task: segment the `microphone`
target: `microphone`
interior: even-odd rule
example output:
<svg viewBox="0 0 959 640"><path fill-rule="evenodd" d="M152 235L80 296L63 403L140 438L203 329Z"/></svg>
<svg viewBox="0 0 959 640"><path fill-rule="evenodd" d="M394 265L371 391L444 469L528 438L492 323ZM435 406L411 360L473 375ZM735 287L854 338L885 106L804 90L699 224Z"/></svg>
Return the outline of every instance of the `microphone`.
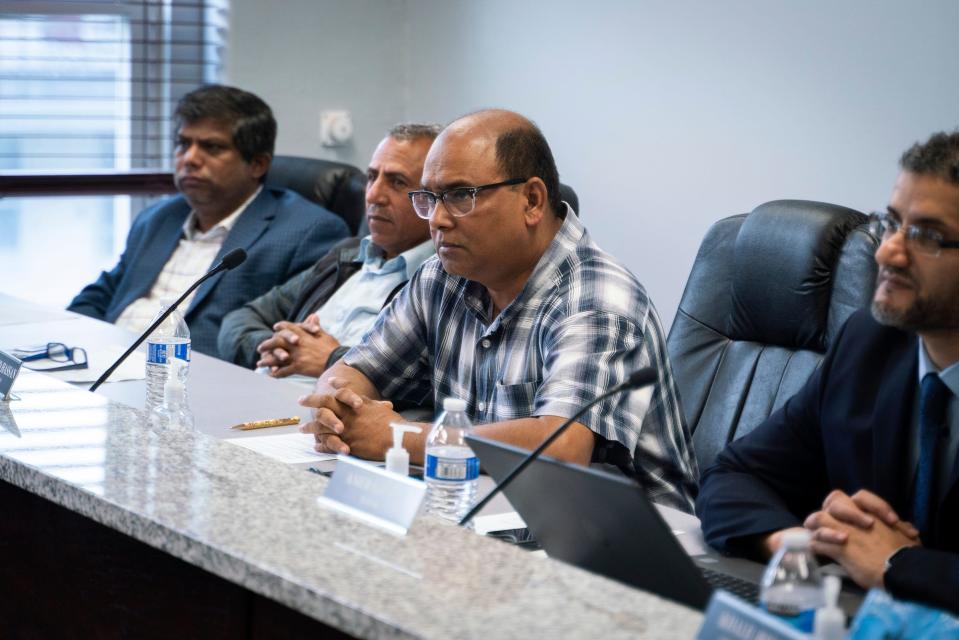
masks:
<svg viewBox="0 0 959 640"><path fill-rule="evenodd" d="M243 248L236 248L229 252L212 268L194 283L149 326L140 336L90 387L89 391L94 392L102 385L115 370L182 302L185 298L204 282L220 272L231 270L244 262L248 256Z"/></svg>
<svg viewBox="0 0 959 640"><path fill-rule="evenodd" d="M243 248L236 248L227 253L214 268L200 280L200 282L223 270L229 271L243 263L247 259L247 254Z"/></svg>
<svg viewBox="0 0 959 640"><path fill-rule="evenodd" d="M557 428L534 450L525 458L508 474L478 503L459 521L459 525L465 525L494 497L504 490L522 471L541 455L544 450L581 416L596 404L609 397L625 391L647 386L657 381L657 370L652 367L646 367L635 371L627 377L626 381L600 395L585 405L572 416Z"/></svg>

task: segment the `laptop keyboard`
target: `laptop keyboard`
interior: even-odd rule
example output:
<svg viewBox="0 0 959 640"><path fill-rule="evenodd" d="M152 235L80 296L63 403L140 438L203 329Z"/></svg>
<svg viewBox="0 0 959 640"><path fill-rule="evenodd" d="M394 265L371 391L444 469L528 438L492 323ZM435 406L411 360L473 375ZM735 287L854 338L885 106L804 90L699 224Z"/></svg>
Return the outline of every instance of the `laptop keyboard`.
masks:
<svg viewBox="0 0 959 640"><path fill-rule="evenodd" d="M707 568L699 567L699 568L707 582L714 588L726 590L743 599L753 604L757 604L759 599L759 585L743 579L727 574L718 572Z"/></svg>
<svg viewBox="0 0 959 640"><path fill-rule="evenodd" d="M528 528L523 528L519 529L513 529L487 532L486 536L502 540L526 550L533 551L541 549L541 545L533 538Z"/></svg>
<svg viewBox="0 0 959 640"><path fill-rule="evenodd" d="M759 585L747 580L699 566L698 567L707 582L713 588L725 590L753 604L758 604L759 598ZM531 535L528 528L523 528L488 532L487 536L499 539L527 550L537 550L541 548L538 542Z"/></svg>

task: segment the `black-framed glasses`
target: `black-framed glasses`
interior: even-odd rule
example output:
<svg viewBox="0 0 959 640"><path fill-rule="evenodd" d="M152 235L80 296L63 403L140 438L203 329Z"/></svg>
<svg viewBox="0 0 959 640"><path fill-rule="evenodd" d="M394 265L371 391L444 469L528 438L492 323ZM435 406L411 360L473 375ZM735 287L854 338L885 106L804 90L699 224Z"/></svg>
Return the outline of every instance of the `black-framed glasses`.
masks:
<svg viewBox="0 0 959 640"><path fill-rule="evenodd" d="M418 190L407 192L417 216L428 220L434 211L438 201L442 201L451 215L458 217L464 216L474 211L477 192L521 184L529 179L516 178L500 182L472 187L457 187L437 193L426 190Z"/></svg>
<svg viewBox="0 0 959 640"><path fill-rule="evenodd" d="M15 355L23 362L29 362L47 360L58 363L68 363L57 366L49 367L27 367L33 370L47 372L62 371L84 369L88 367L88 358L85 349L78 347L67 347L64 343L52 342L43 347L19 350L15 350Z"/></svg>
<svg viewBox="0 0 959 640"><path fill-rule="evenodd" d="M904 232L904 239L908 247L918 252L935 257L940 255L942 249L948 249L959 248L959 241L948 241L940 231L923 225L903 225L901 221L888 212L873 212L870 216L870 227L872 232L884 241L890 238L901 230Z"/></svg>

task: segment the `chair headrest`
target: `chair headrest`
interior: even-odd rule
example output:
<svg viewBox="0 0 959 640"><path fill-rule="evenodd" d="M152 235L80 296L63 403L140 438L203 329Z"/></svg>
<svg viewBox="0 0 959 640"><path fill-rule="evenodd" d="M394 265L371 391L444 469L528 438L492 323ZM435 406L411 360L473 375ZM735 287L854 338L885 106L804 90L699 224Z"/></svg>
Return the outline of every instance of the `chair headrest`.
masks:
<svg viewBox="0 0 959 640"><path fill-rule="evenodd" d="M346 222L352 233L356 234L361 222L364 218L365 204L365 174L355 167L347 164L319 159L281 155L273 158L266 180L266 185L289 189L337 214Z"/></svg>
<svg viewBox="0 0 959 640"><path fill-rule="evenodd" d="M573 188L565 183L560 183L559 189L560 193L560 199L568 203L577 217L580 217L579 204L578 197Z"/></svg>
<svg viewBox="0 0 959 640"><path fill-rule="evenodd" d="M844 253L844 246L853 230L867 222L866 215L848 208L819 202L795 200L781 200L762 204L745 218L735 241L731 283L732 305L729 330L729 338L823 352L826 347L830 304L838 266ZM856 252L855 261L871 260L868 238L861 239L862 249ZM860 298L871 282L856 284L857 294Z"/></svg>

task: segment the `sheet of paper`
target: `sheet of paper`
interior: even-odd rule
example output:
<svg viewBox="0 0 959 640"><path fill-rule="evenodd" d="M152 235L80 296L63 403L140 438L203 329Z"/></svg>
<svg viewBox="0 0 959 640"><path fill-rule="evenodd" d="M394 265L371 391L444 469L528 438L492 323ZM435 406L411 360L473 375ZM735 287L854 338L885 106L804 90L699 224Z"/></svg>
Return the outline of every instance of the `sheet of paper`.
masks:
<svg viewBox="0 0 959 640"><path fill-rule="evenodd" d="M93 352L88 351L88 368L47 373L63 381L76 383L93 382L128 348L117 345L112 345L100 348ZM126 380L140 380L145 379L145 354L139 351L135 351L111 374L109 381L114 382ZM44 367L53 367L63 363L57 363L47 360L32 361L24 364L34 370L42 372Z"/></svg>
<svg viewBox="0 0 959 640"><path fill-rule="evenodd" d="M75 319L77 315L63 310L51 309L21 301L14 305L0 305L0 325L32 324Z"/></svg>
<svg viewBox="0 0 959 640"><path fill-rule="evenodd" d="M336 459L336 454L319 454L313 448L315 442L314 435L298 433L268 435L226 439L226 441L252 450L269 457L288 464L308 462L317 462Z"/></svg>
<svg viewBox="0 0 959 640"><path fill-rule="evenodd" d="M473 517L474 530L477 534L484 535L492 531L499 531L525 528L526 524L522 519L517 512L507 512L505 513L479 516Z"/></svg>

